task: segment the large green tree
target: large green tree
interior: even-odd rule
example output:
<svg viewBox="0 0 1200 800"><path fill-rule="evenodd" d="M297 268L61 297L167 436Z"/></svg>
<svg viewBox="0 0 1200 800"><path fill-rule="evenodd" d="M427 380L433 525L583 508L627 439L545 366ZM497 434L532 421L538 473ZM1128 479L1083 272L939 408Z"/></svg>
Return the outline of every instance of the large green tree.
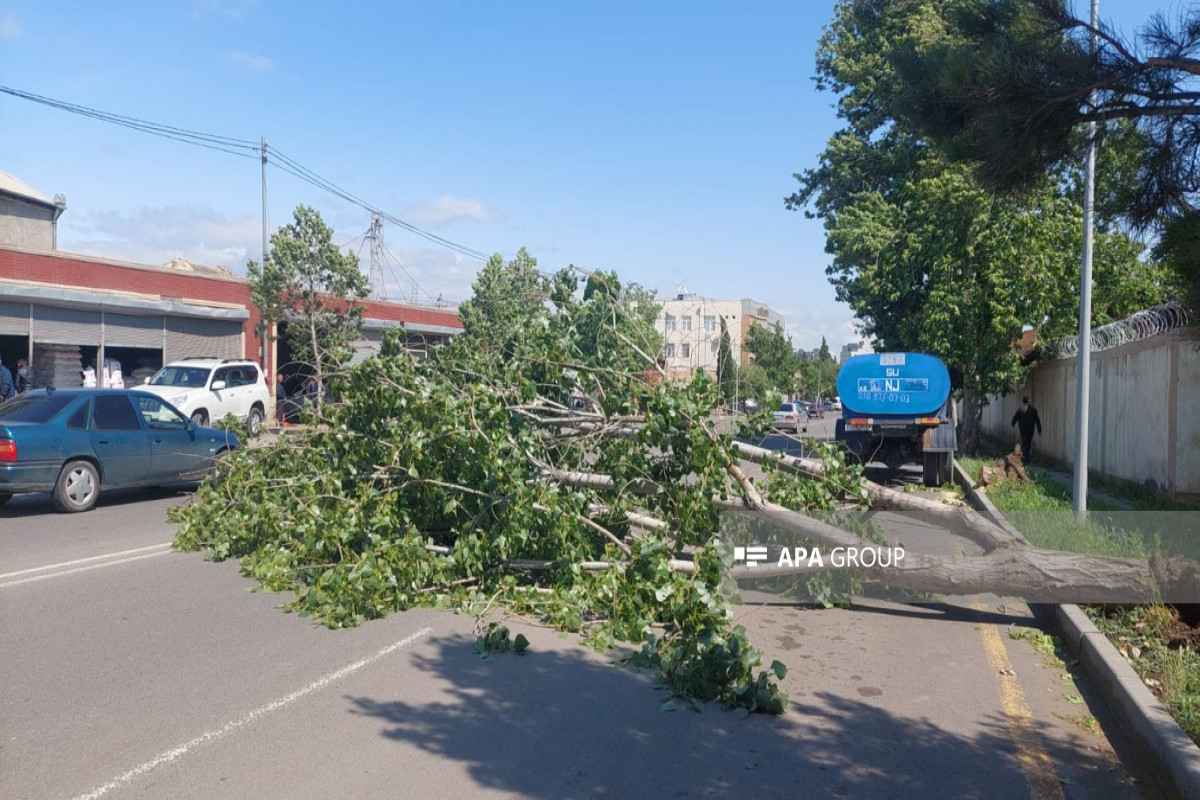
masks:
<svg viewBox="0 0 1200 800"><path fill-rule="evenodd" d="M737 373L738 367L733 358L731 340L726 321L722 315L720 322L720 337L716 372L718 384L723 398L727 400L735 398L737 391Z"/></svg>
<svg viewBox="0 0 1200 800"><path fill-rule="evenodd" d="M1188 293L1193 307L1200 307L1200 165L1194 156L1200 144L1200 10L1193 6L1181 12L1174 23L1156 13L1130 42L1102 21L1098 29L1074 16L1065 0L965 0L943 3L895 49L893 61L902 78L896 97L901 114L954 158L970 163L983 183L1003 191L1019 190L1082 165L1087 144L1082 123L1097 122L1099 151L1097 210L1102 229L1121 219L1136 230L1156 233L1158 257L1179 276L1171 289ZM1098 317L1108 311L1101 301Z"/></svg>
<svg viewBox="0 0 1200 800"><path fill-rule="evenodd" d="M331 370L348 361L350 345L361 333L363 308L357 301L368 297L369 285L366 277L359 269L357 256L343 252L332 242L332 232L315 209L301 204L295 209L293 221L277 230L271 237L271 250L262 265L250 260L247 268L248 282L253 302L259 309L265 325L287 321L288 340L295 358L311 364L319 390Z"/></svg>
<svg viewBox="0 0 1200 800"><path fill-rule="evenodd" d="M801 189L785 200L789 208L804 208L824 221L832 264L827 270L839 298L849 304L863 323L864 332L889 350L927 351L945 360L966 407L959 441L966 453L975 452L984 403L990 395L1003 393L1022 381L1027 370L1013 346L1026 326L1036 327L1045 339L1071 331L1076 319L1081 217L1070 172L1048 175L1013 194L998 194L977 181L969 168L953 161L901 117L895 103L903 82L892 62L896 52L954 0L841 0L821 41L817 61L819 85L838 94L838 110L846 126L832 137L817 166L797 176ZM1137 247L1115 231L1098 237L1095 255L1103 273L1149 286L1154 283L1136 257Z"/></svg>
<svg viewBox="0 0 1200 800"><path fill-rule="evenodd" d="M769 386L777 391L791 394L795 390L796 374L800 365L800 359L796 354L790 338L785 335L781 325L777 324L769 326L755 323L750 326L745 345L754 358L754 364L764 371Z"/></svg>

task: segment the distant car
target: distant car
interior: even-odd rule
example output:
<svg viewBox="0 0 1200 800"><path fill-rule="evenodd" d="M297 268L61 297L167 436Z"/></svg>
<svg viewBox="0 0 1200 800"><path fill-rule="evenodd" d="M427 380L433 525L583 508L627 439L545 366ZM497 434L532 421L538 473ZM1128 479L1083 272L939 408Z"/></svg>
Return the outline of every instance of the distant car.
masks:
<svg viewBox="0 0 1200 800"><path fill-rule="evenodd" d="M155 394L180 410L197 425L203 426L231 414L245 424L251 436L257 436L263 427L272 392L256 362L244 359L190 358L169 363L138 389Z"/></svg>
<svg viewBox="0 0 1200 800"><path fill-rule="evenodd" d="M0 403L0 507L18 493L50 492L55 509L64 512L86 511L94 506L102 490L158 485L197 479L209 474L222 454L239 446L234 433L199 426L161 398L145 392L114 389L43 389L30 391Z"/></svg>
<svg viewBox="0 0 1200 800"><path fill-rule="evenodd" d="M819 403L808 403L806 409L806 414L808 419L823 419L825 415L825 409L823 405Z"/></svg>
<svg viewBox="0 0 1200 800"><path fill-rule="evenodd" d="M755 399L747 399L740 402L739 405L743 412L749 414L756 414L761 408L760 404Z"/></svg>
<svg viewBox="0 0 1200 800"><path fill-rule="evenodd" d="M772 427L777 429L788 430L798 434L807 430L805 422L807 418L800 402L786 402L781 404L780 408L774 412Z"/></svg>
<svg viewBox="0 0 1200 800"><path fill-rule="evenodd" d="M836 411L842 411L843 407L839 397L835 397L832 402L831 406L831 410Z"/></svg>

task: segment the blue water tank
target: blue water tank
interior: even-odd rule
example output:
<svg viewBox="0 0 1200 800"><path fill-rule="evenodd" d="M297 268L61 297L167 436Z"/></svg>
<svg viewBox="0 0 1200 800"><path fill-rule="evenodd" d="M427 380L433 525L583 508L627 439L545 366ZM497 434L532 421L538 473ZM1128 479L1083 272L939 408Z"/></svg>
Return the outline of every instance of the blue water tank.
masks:
<svg viewBox="0 0 1200 800"><path fill-rule="evenodd" d="M869 416L901 415L908 416L928 416L937 414L945 404L950 392L950 377L946 366L936 356L920 353L875 353L850 357L840 369L837 380L838 393L847 413Z"/></svg>

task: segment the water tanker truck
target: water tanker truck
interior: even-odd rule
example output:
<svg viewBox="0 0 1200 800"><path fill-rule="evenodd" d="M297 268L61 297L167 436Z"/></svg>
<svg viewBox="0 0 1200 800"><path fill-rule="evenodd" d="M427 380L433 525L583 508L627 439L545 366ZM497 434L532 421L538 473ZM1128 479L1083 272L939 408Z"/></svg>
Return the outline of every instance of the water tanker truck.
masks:
<svg viewBox="0 0 1200 800"><path fill-rule="evenodd" d="M836 422L835 437L864 464L878 460L894 471L907 463L922 463L924 485L937 488L951 479L951 458L957 447L955 429L949 416L950 377L946 366L935 356L918 353L874 353L850 357L841 368L837 378L837 389L843 406L842 415Z"/></svg>

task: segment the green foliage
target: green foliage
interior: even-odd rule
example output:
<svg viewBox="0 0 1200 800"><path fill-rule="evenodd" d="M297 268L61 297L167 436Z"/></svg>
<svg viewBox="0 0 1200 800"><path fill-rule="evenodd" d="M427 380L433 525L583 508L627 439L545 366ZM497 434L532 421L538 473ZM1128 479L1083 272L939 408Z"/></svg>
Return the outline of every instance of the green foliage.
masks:
<svg viewBox="0 0 1200 800"><path fill-rule="evenodd" d="M332 241L332 232L315 209L300 204L295 210L293 222L278 229L271 237L271 250L263 265L250 261L247 267L247 280L253 301L258 308L266 325L287 321L288 339L295 359L312 365L318 385L322 387L331 369L348 360L350 344L358 337L362 327L363 307L354 301L367 298L369 290L367 278L359 269L357 256L342 252Z"/></svg>
<svg viewBox="0 0 1200 800"><path fill-rule="evenodd" d="M1013 346L1025 326L1035 326L1044 341L1072 331L1077 325L1082 213L1078 200L1077 173L1064 168L1029 181L1017 193L999 194L979 183L970 167L953 161L912 126L899 105L905 85L894 61L931 38L949 36L943 13L963 5L952 0L842 0L822 40L818 56L819 85L839 93L838 109L847 126L832 137L817 166L797 176L802 188L785 201L790 208L806 208L824 220L832 263L827 271L839 299L849 304L864 324L864 332L889 350L928 351L948 365L956 390L968 396L967 448L972 447L985 398L1022 382L1028 370ZM1122 316L1163 298L1162 269L1141 262L1138 247L1118 231L1101 229L1095 239L1095 288L1106 316Z"/></svg>
<svg viewBox="0 0 1200 800"><path fill-rule="evenodd" d="M485 632L477 637L475 648L478 654L485 659L493 655L513 652L519 655L526 654L530 641L523 634L519 634L514 638L510 638L510 632L508 627L492 621L488 626Z"/></svg>
<svg viewBox="0 0 1200 800"><path fill-rule="evenodd" d="M738 378L737 373L738 367L733 358L732 353L731 340L726 320L722 315L720 322L721 333L718 353L717 370L717 378L720 388L722 397L726 399L732 399L736 397Z"/></svg>
<svg viewBox="0 0 1200 800"><path fill-rule="evenodd" d="M322 424L259 449L231 454L219 484L203 484L194 503L173 512L180 549L207 551L214 559L240 557L244 571L269 590L293 592L292 608L331 626L347 626L416 606L454 608L481 616L494 606L537 617L602 649L620 641L643 644L642 662L658 668L673 691L687 699L715 699L746 710L780 712L785 700L768 671L755 672L761 658L729 624L731 609L720 593L720 554L713 497L736 497L740 489L726 467L734 460L731 434L716 434L708 420L719 390L703 373L686 385L646 380L646 368L654 351L653 316L640 306L646 294L621 286L615 275L596 271L580 288L574 269L540 277L525 254L506 266L495 260L482 272L467 312L468 332L416 361L388 336L380 356L356 366L336 386L342 402L322 409ZM594 402L583 412L570 412L567 403L582 390ZM662 527L636 528L629 514L657 518ZM818 488L801 500L826 506L832 501ZM849 485L833 484L836 497L854 493ZM600 482L571 478L580 472L604 477ZM503 646L495 630L484 651Z"/></svg>
<svg viewBox="0 0 1200 800"><path fill-rule="evenodd" d="M767 327L756 323L750 326L745 345L747 349L754 357L754 365L764 370L769 386L777 392L790 393L794 391L796 383L796 375L800 365L800 358L795 353L790 337L786 337L780 325Z"/></svg>

